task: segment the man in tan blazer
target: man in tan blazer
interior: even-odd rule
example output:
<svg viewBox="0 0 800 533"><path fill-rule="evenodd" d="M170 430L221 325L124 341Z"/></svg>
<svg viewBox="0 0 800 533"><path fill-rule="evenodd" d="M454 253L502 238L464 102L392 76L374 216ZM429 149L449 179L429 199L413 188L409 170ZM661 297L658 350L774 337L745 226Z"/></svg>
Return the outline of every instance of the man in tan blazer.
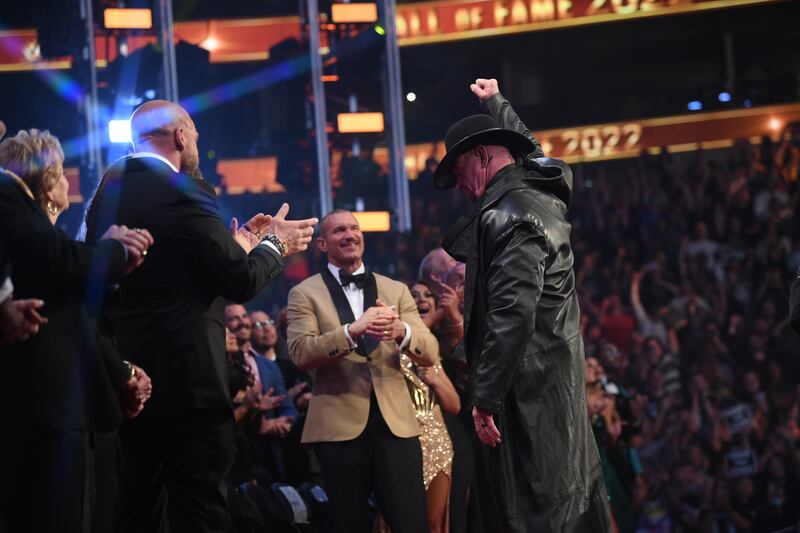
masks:
<svg viewBox="0 0 800 533"><path fill-rule="evenodd" d="M316 244L327 256L329 263L322 273L309 278L290 290L288 308L288 342L292 360L302 370L316 370L315 383L301 442L314 444L331 503L334 532L359 533L371 530L368 498L374 492L379 506L393 533L419 533L427 530L421 452L418 439L419 429L405 380L399 369L399 357L401 350L421 366L429 366L438 361L438 343L419 317L415 304L406 285L367 271L363 265L364 241L358 222L350 211L336 210L323 218Z"/></svg>

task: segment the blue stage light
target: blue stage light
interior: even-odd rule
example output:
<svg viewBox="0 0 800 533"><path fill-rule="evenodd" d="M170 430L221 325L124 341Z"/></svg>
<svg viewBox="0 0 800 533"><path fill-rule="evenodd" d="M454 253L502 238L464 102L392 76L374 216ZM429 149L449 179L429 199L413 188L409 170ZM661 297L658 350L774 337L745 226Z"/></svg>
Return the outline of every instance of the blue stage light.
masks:
<svg viewBox="0 0 800 533"><path fill-rule="evenodd" d="M718 96L718 100L721 102L727 102L731 101L731 94L727 92L720 92Z"/></svg>
<svg viewBox="0 0 800 533"><path fill-rule="evenodd" d="M126 119L110 120L108 124L109 141L113 143L132 143L131 137L130 121Z"/></svg>
<svg viewBox="0 0 800 533"><path fill-rule="evenodd" d="M696 111L704 109L703 108L703 104L699 101L690 101L687 106L688 110L692 111Z"/></svg>

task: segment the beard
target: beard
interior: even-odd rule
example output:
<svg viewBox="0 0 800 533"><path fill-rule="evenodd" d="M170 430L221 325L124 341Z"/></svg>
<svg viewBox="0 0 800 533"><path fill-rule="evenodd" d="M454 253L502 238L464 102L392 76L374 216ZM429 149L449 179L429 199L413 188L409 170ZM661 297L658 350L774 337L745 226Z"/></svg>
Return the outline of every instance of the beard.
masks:
<svg viewBox="0 0 800 533"><path fill-rule="evenodd" d="M274 343L270 344L265 341L258 341L254 339L251 339L251 344L256 351L260 353L264 353L268 351L274 347Z"/></svg>
<svg viewBox="0 0 800 533"><path fill-rule="evenodd" d="M188 153L186 157L182 157L181 164L181 172L192 177L199 179L203 179L203 176L199 166L199 157L195 154L188 155Z"/></svg>

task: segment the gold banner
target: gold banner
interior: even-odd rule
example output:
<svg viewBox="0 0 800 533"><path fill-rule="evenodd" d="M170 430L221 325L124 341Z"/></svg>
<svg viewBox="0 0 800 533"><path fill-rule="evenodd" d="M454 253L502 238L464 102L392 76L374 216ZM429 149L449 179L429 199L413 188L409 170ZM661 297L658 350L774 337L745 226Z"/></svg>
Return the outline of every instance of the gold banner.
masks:
<svg viewBox="0 0 800 533"><path fill-rule="evenodd" d="M407 46L519 33L557 28L684 13L776 2L782 0L440 0L429 2L399 5L397 9L397 27L400 46Z"/></svg>
<svg viewBox="0 0 800 533"><path fill-rule="evenodd" d="M590 162L639 156L644 151L655 154L665 149L670 152L674 152L731 147L737 139L746 139L759 144L764 135L778 140L789 124L800 122L800 103L782 105L627 121L551 130L535 131L547 156L563 159L568 163ZM433 157L438 161L445 155L444 142L438 142L407 145L405 162L409 177L412 181L424 168L426 160ZM388 153L384 149L375 151L376 161L388 165Z"/></svg>

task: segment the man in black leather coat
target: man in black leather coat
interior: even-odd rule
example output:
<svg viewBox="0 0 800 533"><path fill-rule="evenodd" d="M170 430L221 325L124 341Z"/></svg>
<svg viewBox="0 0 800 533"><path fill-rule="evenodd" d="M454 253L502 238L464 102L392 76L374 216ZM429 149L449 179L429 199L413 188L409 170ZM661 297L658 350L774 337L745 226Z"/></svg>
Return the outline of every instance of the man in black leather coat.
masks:
<svg viewBox="0 0 800 533"><path fill-rule="evenodd" d="M598 453L588 420L584 386L584 351L579 329L579 313L567 215L573 177L568 166L560 160L545 158L540 145L499 92L496 80L479 79L470 88L481 100L484 114L470 116L454 124L446 134L447 153L433 176L439 190L456 186L472 203L471 209L450 228L443 247L456 259L467 263L465 290L465 349L471 372L471 395L476 432L483 445L479 476L485 523L494 531L525 532L565 531L610 532L611 521Z"/></svg>

